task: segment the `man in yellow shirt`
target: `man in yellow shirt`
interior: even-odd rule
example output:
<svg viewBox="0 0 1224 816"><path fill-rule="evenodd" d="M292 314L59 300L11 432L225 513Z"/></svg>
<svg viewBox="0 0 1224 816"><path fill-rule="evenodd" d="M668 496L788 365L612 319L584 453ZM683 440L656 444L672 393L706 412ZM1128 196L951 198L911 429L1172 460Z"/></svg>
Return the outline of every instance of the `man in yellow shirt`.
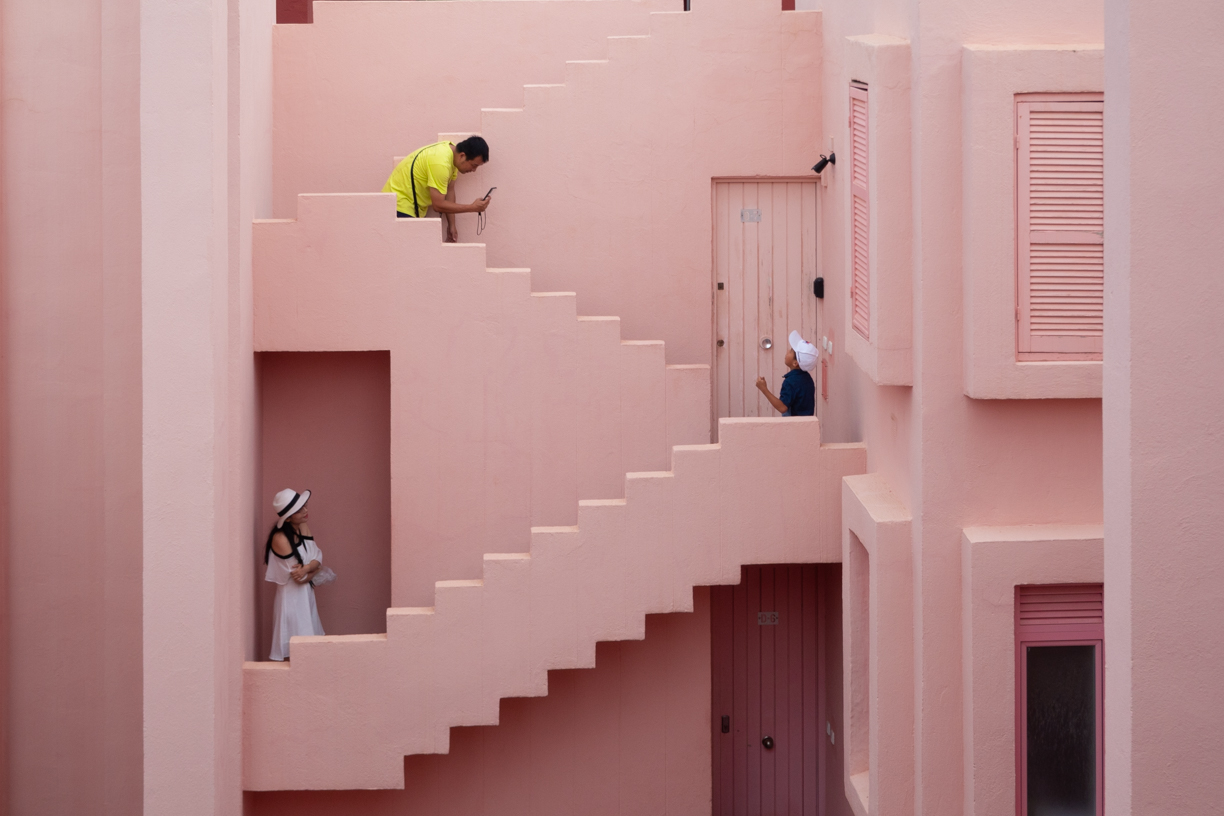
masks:
<svg viewBox="0 0 1224 816"><path fill-rule="evenodd" d="M465 205L457 203L452 183L460 173L471 173L489 160L488 144L481 136L472 136L456 144L449 142L440 142L418 149L402 160L392 172L382 191L397 193L397 216L402 217L425 217L443 215L445 220L444 241L457 242L456 213L483 212L491 202L487 196Z"/></svg>

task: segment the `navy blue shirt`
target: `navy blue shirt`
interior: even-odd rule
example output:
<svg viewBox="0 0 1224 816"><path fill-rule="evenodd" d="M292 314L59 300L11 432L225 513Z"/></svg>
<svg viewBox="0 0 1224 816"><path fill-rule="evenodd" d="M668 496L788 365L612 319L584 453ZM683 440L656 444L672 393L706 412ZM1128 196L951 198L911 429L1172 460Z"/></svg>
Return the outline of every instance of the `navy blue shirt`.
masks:
<svg viewBox="0 0 1224 816"><path fill-rule="evenodd" d="M810 374L802 369L797 368L791 370L785 375L779 394L779 400L788 406L787 416L813 416L815 411L815 383Z"/></svg>

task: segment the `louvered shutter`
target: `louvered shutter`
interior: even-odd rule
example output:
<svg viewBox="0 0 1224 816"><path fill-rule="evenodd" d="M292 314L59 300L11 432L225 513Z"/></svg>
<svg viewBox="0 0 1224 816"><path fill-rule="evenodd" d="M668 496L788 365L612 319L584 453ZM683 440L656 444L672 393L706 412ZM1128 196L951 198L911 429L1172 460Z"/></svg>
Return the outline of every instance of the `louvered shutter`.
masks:
<svg viewBox="0 0 1224 816"><path fill-rule="evenodd" d="M1017 252L1018 260L1017 289L1018 351L1021 359L1053 358L1100 359L1103 346L1103 202L1103 104L1099 95L1082 95L1076 99L1019 99L1017 103Z"/></svg>
<svg viewBox="0 0 1224 816"><path fill-rule="evenodd" d="M866 86L852 84L850 90L851 200L851 276L852 328L866 339L870 338L869 208L868 185L868 114Z"/></svg>
<svg viewBox="0 0 1224 816"><path fill-rule="evenodd" d="M1021 641L1048 641L1094 639L1103 638L1103 584L1074 584L1070 585L1052 585L1018 586L1016 593L1016 638Z"/></svg>
<svg viewBox="0 0 1224 816"><path fill-rule="evenodd" d="M1103 814L1104 655L1103 584L1017 586L1015 595L1016 725L1016 815L1050 812L1051 797L1057 799L1060 812ZM1065 767L1070 773L1059 778L1061 787L1051 790L1047 781Z"/></svg>

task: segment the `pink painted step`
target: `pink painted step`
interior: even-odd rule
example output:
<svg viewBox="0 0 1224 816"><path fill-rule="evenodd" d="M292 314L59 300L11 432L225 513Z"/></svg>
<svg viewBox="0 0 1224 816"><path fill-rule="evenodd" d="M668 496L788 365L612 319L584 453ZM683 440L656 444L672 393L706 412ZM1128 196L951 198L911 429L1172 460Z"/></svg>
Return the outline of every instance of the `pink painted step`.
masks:
<svg viewBox="0 0 1224 816"><path fill-rule="evenodd" d="M428 143L438 131L451 127L478 129L480 107L520 105L523 83L560 82L564 76L564 60L600 58L607 52L607 35L645 32L650 9L676 5L674 0L600 0L549 0L545 2L519 2L487 7L454 4L315 2L313 26L277 26L273 32L273 69L276 87L273 131L274 215L292 218L298 193L379 190L386 178L385 159ZM411 72L402 71L404 42L415 41L414 57L424 64L447 63L446 75L426 90ZM417 38L421 30L467 32L463 38Z"/></svg>
<svg viewBox="0 0 1224 816"><path fill-rule="evenodd" d="M597 641L643 638L645 614L692 610L692 586L737 582L741 564L837 562L841 557L841 478L865 471L866 455L862 445L822 445L816 418L721 420L720 444L676 447L671 471L628 474L623 499L582 501L576 526L534 528L529 553L486 554L482 579L438 582L433 607L389 609L387 635L295 638L292 664L249 663L244 666L244 737L245 787L250 790L383 788L403 787L403 755L446 752L452 726L496 724L501 697L545 695L548 670L592 666Z"/></svg>
<svg viewBox="0 0 1224 816"><path fill-rule="evenodd" d="M574 293L532 293L527 269L486 269L483 244L443 245L436 220L397 219L392 194L301 195L297 220L257 221L254 232L254 344L256 351L327 351L390 350L392 373L392 604L399 606L430 604L435 580L479 576L484 551L527 548L531 526L574 525L579 499L621 497L625 472L666 469L671 445L709 441L709 367L666 365L662 342L622 341L618 318L578 317Z"/></svg>
<svg viewBox="0 0 1224 816"><path fill-rule="evenodd" d="M485 232L491 265L529 265L540 287L577 291L584 306L623 318L627 336L663 338L674 361L701 361L710 359L710 310L711 179L743 176L812 177L806 156L823 137L819 113L821 15L817 12L782 12L777 0L712 0L693 13L651 13L647 30L617 32L607 38L604 53L572 56L564 63L563 82L536 80L522 88L522 101L484 106L477 129L491 145L491 163L456 183L460 201L481 195L491 186L498 187ZM546 145L572 145L579 155L559 156ZM580 252L587 260L578 266L570 260Z"/></svg>

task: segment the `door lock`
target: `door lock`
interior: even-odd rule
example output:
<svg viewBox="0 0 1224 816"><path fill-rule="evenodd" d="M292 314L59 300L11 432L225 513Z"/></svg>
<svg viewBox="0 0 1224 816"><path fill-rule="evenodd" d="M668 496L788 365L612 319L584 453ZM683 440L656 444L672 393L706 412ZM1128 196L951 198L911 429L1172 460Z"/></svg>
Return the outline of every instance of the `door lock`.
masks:
<svg viewBox="0 0 1224 816"><path fill-rule="evenodd" d="M775 744L773 738L770 736L765 736L762 740L762 746L767 750L772 750Z"/></svg>

